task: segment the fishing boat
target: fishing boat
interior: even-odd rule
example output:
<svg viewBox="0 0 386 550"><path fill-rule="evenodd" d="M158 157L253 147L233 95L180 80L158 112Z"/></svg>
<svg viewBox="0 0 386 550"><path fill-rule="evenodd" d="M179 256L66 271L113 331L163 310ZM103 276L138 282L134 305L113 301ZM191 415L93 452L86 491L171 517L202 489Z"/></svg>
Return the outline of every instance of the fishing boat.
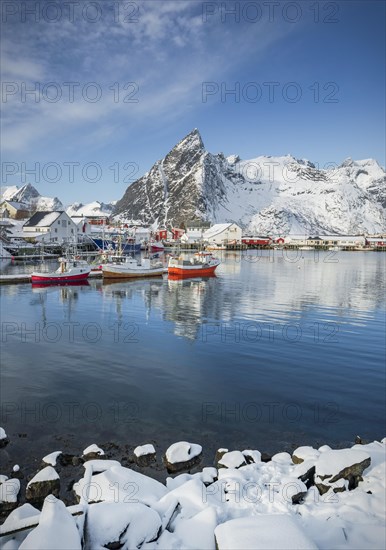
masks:
<svg viewBox="0 0 386 550"><path fill-rule="evenodd" d="M76 258L72 259L66 258L59 258L60 266L56 271L50 272L33 272L31 275L31 281L33 285L37 283L42 284L66 284L74 282L83 281L87 279L91 270L91 266L85 261Z"/></svg>
<svg viewBox="0 0 386 550"><path fill-rule="evenodd" d="M168 274L174 276L186 277L203 276L208 276L213 274L218 266L221 262L209 252L205 251L202 251L195 254L191 258L187 260L181 257L170 257L168 265Z"/></svg>
<svg viewBox="0 0 386 550"><path fill-rule="evenodd" d="M159 252L164 251L164 244L160 241L152 241L150 244L150 248L151 252Z"/></svg>
<svg viewBox="0 0 386 550"><path fill-rule="evenodd" d="M116 261L103 265L102 266L102 270L103 278L129 278L146 277L161 276L166 271L161 261L155 261L148 257L141 260L138 260L132 257L123 257L125 258L116 257Z"/></svg>
<svg viewBox="0 0 386 550"><path fill-rule="evenodd" d="M226 250L226 246L223 244L210 243L206 246L206 250L209 251L222 250Z"/></svg>
<svg viewBox="0 0 386 550"><path fill-rule="evenodd" d="M118 240L96 237L91 237L92 242L95 244L98 249L104 252L107 251L116 251L121 250L123 254L139 253L141 249L141 243L136 243L134 239L130 238L126 239L126 241L121 242Z"/></svg>

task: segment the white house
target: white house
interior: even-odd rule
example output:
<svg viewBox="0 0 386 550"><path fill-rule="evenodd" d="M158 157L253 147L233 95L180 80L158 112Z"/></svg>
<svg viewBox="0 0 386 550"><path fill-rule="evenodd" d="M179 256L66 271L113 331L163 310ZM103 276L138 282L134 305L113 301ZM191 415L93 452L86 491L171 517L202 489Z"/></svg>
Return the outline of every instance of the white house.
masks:
<svg viewBox="0 0 386 550"><path fill-rule="evenodd" d="M23 226L23 234L25 238L34 238L40 241L61 244L65 242L72 242L77 240L78 229L76 224L71 219L64 211L37 211Z"/></svg>
<svg viewBox="0 0 386 550"><path fill-rule="evenodd" d="M203 233L203 239L204 241L218 245L230 243L241 243L242 234L242 230L237 224L233 223L227 223L223 224L216 224Z"/></svg>
<svg viewBox="0 0 386 550"><path fill-rule="evenodd" d="M194 220L196 221L191 221L186 224L186 231L185 235L184 242L191 242L189 243L195 242L202 241L204 233L210 228L210 222L207 222L199 220Z"/></svg>
<svg viewBox="0 0 386 550"><path fill-rule="evenodd" d="M92 231L92 225L90 224L85 216L79 216L73 215L75 216L70 216L70 218L74 223L77 227L77 234L80 235L90 235Z"/></svg>

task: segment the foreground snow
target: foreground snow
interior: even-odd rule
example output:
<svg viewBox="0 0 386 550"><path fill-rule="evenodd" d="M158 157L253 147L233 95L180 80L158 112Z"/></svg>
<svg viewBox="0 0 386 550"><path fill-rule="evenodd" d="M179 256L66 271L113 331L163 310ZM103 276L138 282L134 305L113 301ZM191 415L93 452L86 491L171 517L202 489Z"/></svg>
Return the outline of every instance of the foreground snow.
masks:
<svg viewBox="0 0 386 550"><path fill-rule="evenodd" d="M1 540L3 549L71 549L82 548L96 550L112 548L155 550L162 549L241 549L287 550L296 549L379 549L385 547L386 444L385 440L364 445L354 445L351 449L333 450L326 445L318 449L299 447L293 454L277 453L269 462L262 462L259 451L222 451L217 468L209 467L192 474L186 473L167 478L165 485L147 476L122 466L116 460L102 459L89 460L84 463L85 475L73 486L80 504L68 508L52 495L46 496L41 514L28 503L10 513L2 528L2 532L30 526L35 528L11 534ZM165 459L188 463L200 450L200 446L181 441L168 449ZM57 475L53 467L47 467L33 479L52 480ZM8 492L6 475L0 478L3 497ZM142 446L136 453L152 451L149 446ZM325 484L323 491L319 490L318 480Z"/></svg>

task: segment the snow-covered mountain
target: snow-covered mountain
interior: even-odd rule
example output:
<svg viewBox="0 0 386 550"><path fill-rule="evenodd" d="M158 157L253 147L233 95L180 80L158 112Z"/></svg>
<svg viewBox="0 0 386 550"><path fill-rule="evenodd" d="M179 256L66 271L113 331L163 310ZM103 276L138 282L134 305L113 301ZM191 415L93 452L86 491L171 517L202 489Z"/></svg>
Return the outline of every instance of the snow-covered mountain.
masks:
<svg viewBox="0 0 386 550"><path fill-rule="evenodd" d="M274 235L297 234L348 234L385 232L386 184L385 170L373 159L354 161L348 158L339 166L321 170L308 160L296 159L289 155L281 157L260 156L249 160L242 160L236 154L226 158L222 153L214 155L206 151L198 130L194 129L161 160L156 162L149 172L129 186L121 200L117 202L114 212L117 218L135 219L158 225L178 225L197 218L213 222L236 222L249 232Z"/></svg>
<svg viewBox="0 0 386 550"><path fill-rule="evenodd" d="M15 186L1 187L1 201L6 200L18 202L22 203L28 206L31 210L40 211L63 210L63 205L57 197L47 197L41 196L34 186L28 183L21 187Z"/></svg>
<svg viewBox="0 0 386 550"><path fill-rule="evenodd" d="M66 212L70 217L73 216L111 216L112 213L115 206L115 201L110 203L105 203L97 201L85 204L75 202L66 208Z"/></svg>

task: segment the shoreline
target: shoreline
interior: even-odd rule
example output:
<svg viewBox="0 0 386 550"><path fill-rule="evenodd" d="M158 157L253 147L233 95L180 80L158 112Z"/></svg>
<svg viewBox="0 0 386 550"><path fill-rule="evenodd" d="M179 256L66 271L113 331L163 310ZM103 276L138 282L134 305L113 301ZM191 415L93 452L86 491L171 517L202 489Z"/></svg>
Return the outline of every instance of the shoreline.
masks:
<svg viewBox="0 0 386 550"><path fill-rule="evenodd" d="M315 533L315 521L322 526L326 520L325 513L329 509L334 516L342 514L347 525L343 530L355 533L360 527L372 543L362 548L375 548L374 543L379 539L384 509L381 493L386 489L384 470L386 463L386 437L381 441L357 443L343 450L323 445L317 449L310 446L301 446L289 453L283 451L270 456L255 450L218 449L211 465L204 459L201 445L187 442L178 442L165 449L151 444L129 450L129 445L122 447L112 443L104 448L94 444L74 455L58 452L49 455L38 464L35 472L28 475L21 464L18 471L0 473L10 478L1 483L20 483L17 498L2 518L8 517L11 508L15 509L2 527L2 533L22 527L33 510L36 517L43 504L42 518L50 515L54 509L76 527L79 537L100 545L97 540L101 535L95 523L95 532L90 521L98 509L104 514L110 510L119 515L124 510L149 514L148 523L138 519L132 524L134 530L143 528L151 540L142 540L145 549L186 548L239 548L243 546L226 546L235 532L243 543L247 542L246 533L251 536L261 515L269 524L268 516L274 515L274 522L292 522L288 529L295 529L297 541L306 539L312 548L329 548L323 544L323 531ZM42 536L42 525L6 535L13 545L3 548L16 548L28 532L35 542ZM109 521L107 548L119 548L113 545L123 541L120 522L112 514ZM346 508L358 508L359 501L363 523L357 518L350 523ZM194 537L191 527L202 520L205 538ZM80 517L86 513L89 518L87 531ZM277 523L269 534L277 542ZM352 537L347 535L347 544L339 548L352 548ZM165 475L162 483L154 478L154 472ZM379 527L371 529L368 514ZM165 514L170 507L174 508L165 524ZM156 536L149 531L159 521ZM186 545L192 535L195 542L192 546ZM73 499L66 498L65 493L72 494ZM127 454L118 460L124 449ZM241 524L231 523L242 518ZM79 515L71 518L71 511Z"/></svg>

